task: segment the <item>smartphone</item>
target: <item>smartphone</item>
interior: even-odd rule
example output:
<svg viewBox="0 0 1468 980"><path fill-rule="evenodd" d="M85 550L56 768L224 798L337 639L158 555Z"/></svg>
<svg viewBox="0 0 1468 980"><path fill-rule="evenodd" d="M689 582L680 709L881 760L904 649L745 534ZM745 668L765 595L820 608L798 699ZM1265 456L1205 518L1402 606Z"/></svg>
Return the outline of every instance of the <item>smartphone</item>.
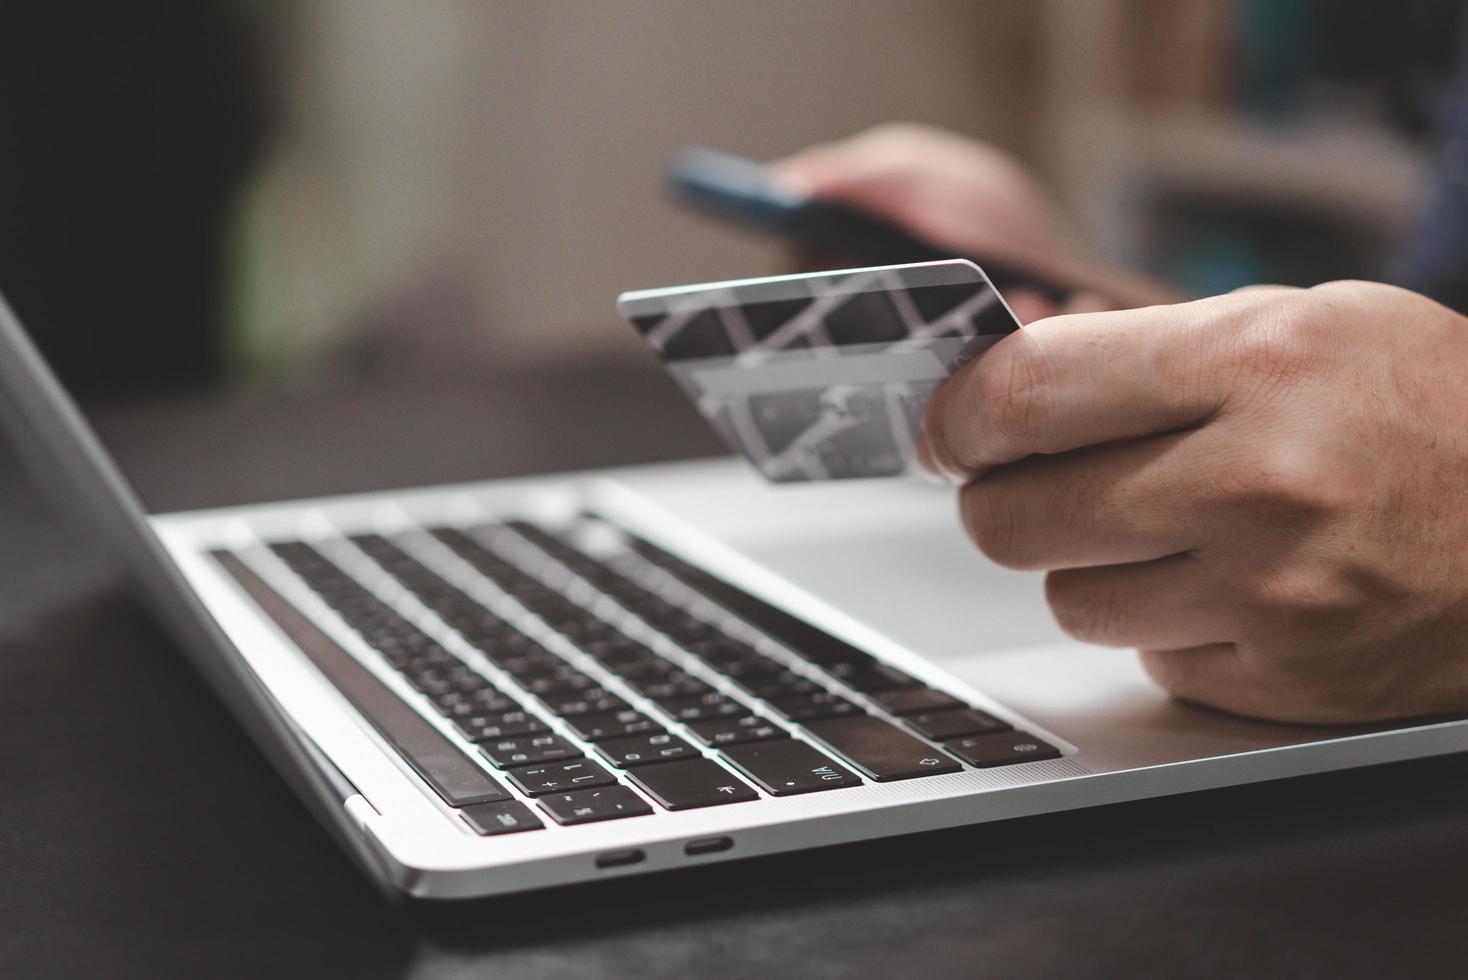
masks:
<svg viewBox="0 0 1468 980"><path fill-rule="evenodd" d="M840 256L862 265L893 265L963 258L981 265L998 291L1034 290L1056 303L1063 303L1074 289L986 257L955 255L953 250L929 243L884 219L854 207L791 193L779 185L768 165L715 150L695 147L683 150L668 167L668 180L675 199L694 210L789 239L791 243L820 255Z"/></svg>

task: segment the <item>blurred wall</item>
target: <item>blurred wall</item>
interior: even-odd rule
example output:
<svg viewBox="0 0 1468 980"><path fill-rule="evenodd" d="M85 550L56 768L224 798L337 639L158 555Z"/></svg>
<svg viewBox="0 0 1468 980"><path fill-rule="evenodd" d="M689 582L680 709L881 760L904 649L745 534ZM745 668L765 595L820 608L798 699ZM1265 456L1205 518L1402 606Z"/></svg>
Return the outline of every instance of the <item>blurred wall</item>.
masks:
<svg viewBox="0 0 1468 980"><path fill-rule="evenodd" d="M620 289L766 272L777 267L776 249L675 213L662 198L661 168L677 147L693 141L767 159L892 118L926 120L1027 150L1036 58L1033 5L1024 0L929 0L898 4L877 0L749 0L736 4L658 0L510 3L445 0L408 4L381 0L308 0L280 10L282 141L254 192L241 287L246 328L258 355L284 356L386 315L434 332L444 345L479 344L509 362L636 351L631 332L616 322L612 301Z"/></svg>

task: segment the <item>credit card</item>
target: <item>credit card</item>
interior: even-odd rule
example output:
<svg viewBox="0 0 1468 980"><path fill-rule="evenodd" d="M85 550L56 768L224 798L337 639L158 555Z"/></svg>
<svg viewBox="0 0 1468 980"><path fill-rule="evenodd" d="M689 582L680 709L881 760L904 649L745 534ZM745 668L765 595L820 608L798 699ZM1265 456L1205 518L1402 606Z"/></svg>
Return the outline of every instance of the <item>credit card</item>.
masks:
<svg viewBox="0 0 1468 980"><path fill-rule="evenodd" d="M911 469L924 404L946 378L1020 325L980 268L965 259L751 279L628 292L619 296L618 309L642 335L725 442L770 480L779 483L898 476Z"/></svg>

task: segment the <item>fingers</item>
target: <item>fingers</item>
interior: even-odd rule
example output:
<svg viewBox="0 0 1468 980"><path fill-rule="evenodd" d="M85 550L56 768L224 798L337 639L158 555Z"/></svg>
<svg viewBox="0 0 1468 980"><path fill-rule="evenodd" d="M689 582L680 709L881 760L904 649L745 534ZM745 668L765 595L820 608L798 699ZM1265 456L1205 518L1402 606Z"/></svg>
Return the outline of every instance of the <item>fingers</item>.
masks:
<svg viewBox="0 0 1468 980"><path fill-rule="evenodd" d="M1059 307L1042 293L1029 289L1019 289L1007 292L1004 298L1011 311L1022 325L1059 314L1098 312L1114 309L1116 305L1104 295L1090 291L1080 291L1067 299L1063 307ZM924 437L920 433L916 445L916 462L920 469L933 476L942 476Z"/></svg>
<svg viewBox="0 0 1468 980"><path fill-rule="evenodd" d="M1061 570L1049 574L1046 579L1046 597L1059 624L1069 635L1086 642L1112 646L1173 649L1220 643L1232 638L1226 605L1220 600L1220 589L1203 565L1190 555L1173 555L1152 561L1104 567Z"/></svg>
<svg viewBox="0 0 1468 980"><path fill-rule="evenodd" d="M1215 644L1187 649L1145 649L1140 652L1142 666L1158 685L1177 698L1240 715L1276 721L1317 724L1342 724L1374 720L1380 714L1358 707L1329 689L1272 667L1268 663L1250 659L1231 644Z"/></svg>
<svg viewBox="0 0 1468 980"><path fill-rule="evenodd" d="M773 165L791 191L851 205L891 220L935 244L954 249L956 254L993 256L1042 272L1060 281L1077 281L1068 271L1075 263L1072 246L1042 187L1024 167L993 147L923 125L903 123L878 126L841 141L813 147Z"/></svg>
<svg viewBox="0 0 1468 980"><path fill-rule="evenodd" d="M918 147L909 140L880 137L882 133L869 131L846 140L814 146L773 165L783 184L794 192L861 206L888 215L903 212L913 191L914 168L910 164Z"/></svg>
<svg viewBox="0 0 1468 980"><path fill-rule="evenodd" d="M1157 684L1177 698L1251 718L1310 724L1351 724L1391 717L1392 713L1353 697L1352 692L1331 681L1288 671L1269 661L1252 658L1232 644L1214 644L1180 649L1141 649L1141 665Z"/></svg>
<svg viewBox="0 0 1468 980"><path fill-rule="evenodd" d="M964 526L975 543L991 559L1010 568L1045 570L1142 562L1195 549L1205 544L1209 517L1193 494L1209 434L1190 431L1052 456L1034 456L981 474L961 489L959 505Z"/></svg>
<svg viewBox="0 0 1468 980"><path fill-rule="evenodd" d="M1230 394L1233 377L1225 362L1234 337L1257 306L1270 300L1256 296L1221 297L1187 304L1053 317L1030 325L1005 338L943 385L926 406L924 426L934 464L950 475L964 476L1037 453L1057 453L1090 445L1172 431L1200 423L1221 409Z"/></svg>
<svg viewBox="0 0 1468 980"><path fill-rule="evenodd" d="M903 179L905 172L914 170L914 160L929 169L940 167L944 160L957 154L966 157L976 151L976 145L951 133L919 124L907 123L887 123L870 128L847 138L812 146L773 164L776 171L794 188L825 197L842 197L867 193L871 188Z"/></svg>
<svg viewBox="0 0 1468 980"><path fill-rule="evenodd" d="M1260 700L1258 691L1251 691L1248 673L1235 645L1227 642L1187 648L1141 649L1139 655L1143 668L1158 685L1175 697L1239 713L1248 713L1245 706L1256 706Z"/></svg>

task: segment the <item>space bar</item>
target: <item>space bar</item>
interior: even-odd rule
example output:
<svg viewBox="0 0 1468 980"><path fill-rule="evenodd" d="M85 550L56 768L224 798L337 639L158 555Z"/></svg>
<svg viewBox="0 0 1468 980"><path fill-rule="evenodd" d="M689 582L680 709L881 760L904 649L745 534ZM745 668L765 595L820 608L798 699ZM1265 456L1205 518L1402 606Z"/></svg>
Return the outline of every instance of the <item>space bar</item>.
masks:
<svg viewBox="0 0 1468 980"><path fill-rule="evenodd" d="M234 554L218 551L213 555L270 618L323 673L429 785L451 806L460 807L472 804L506 800L512 798L505 789L338 644L290 604Z"/></svg>

